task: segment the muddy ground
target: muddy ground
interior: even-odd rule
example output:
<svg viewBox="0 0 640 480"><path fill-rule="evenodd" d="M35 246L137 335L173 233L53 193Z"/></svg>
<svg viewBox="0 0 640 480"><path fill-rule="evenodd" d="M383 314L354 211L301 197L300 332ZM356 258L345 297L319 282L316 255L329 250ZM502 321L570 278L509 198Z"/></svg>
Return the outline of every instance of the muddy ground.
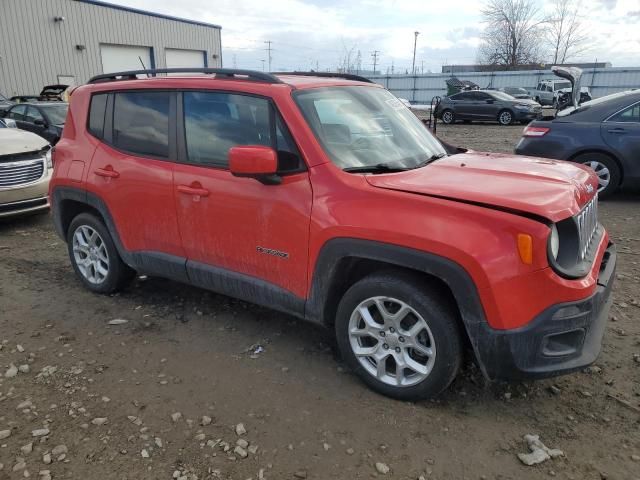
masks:
<svg viewBox="0 0 640 480"><path fill-rule="evenodd" d="M640 197L639 193L626 193L601 204L601 218L620 248L613 311L596 367L568 376L525 384L486 384L471 363L438 402L404 403L381 397L365 388L346 368L336 354L330 334L293 318L194 288L156 278L140 279L120 295L100 296L87 292L74 277L63 242L55 235L48 215L0 223L0 479L36 478L103 479L271 479L357 479L361 478L426 479L640 479ZM446 141L480 150L511 151L523 127L456 125L439 129ZM527 450L522 435L537 434L547 446L563 450L565 455L534 467L522 466L516 454ZM385 476L376 471L377 461L391 469ZM126 324L108 325L113 319L126 319Z"/></svg>

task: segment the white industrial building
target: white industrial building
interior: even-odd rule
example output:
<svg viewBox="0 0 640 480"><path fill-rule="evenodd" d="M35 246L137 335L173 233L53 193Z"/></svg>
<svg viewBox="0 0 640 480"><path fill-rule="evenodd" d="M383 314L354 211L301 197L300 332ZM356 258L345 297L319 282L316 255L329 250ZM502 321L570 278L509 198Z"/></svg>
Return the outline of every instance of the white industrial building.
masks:
<svg viewBox="0 0 640 480"><path fill-rule="evenodd" d="M23 94L37 94L45 84L58 84L80 85L96 74L147 68L200 67L221 67L221 26L169 16L94 0L0 0L0 92L8 97Z"/></svg>

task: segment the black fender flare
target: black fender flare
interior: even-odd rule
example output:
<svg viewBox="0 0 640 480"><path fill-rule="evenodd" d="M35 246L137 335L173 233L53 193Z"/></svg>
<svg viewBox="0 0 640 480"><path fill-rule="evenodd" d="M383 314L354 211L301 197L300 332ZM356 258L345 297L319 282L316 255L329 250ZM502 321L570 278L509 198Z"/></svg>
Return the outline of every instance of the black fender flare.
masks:
<svg viewBox="0 0 640 480"><path fill-rule="evenodd" d="M315 323L326 325L326 305L331 286L340 274L340 266L345 259L367 259L428 274L441 280L449 287L457 304L463 324L481 369L486 373L479 350L480 344L490 330L475 282L465 268L453 260L438 255L401 246L374 241L351 238L336 238L326 242L321 249L316 261L309 295L305 308L305 318Z"/></svg>

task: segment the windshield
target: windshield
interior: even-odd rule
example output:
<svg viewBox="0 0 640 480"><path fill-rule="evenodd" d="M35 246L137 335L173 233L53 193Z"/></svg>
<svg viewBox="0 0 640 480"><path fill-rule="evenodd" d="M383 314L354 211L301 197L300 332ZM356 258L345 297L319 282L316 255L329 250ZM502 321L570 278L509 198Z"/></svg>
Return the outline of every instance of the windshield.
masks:
<svg viewBox="0 0 640 480"><path fill-rule="evenodd" d="M45 106L40 104L40 107L48 119L51 124L56 125L63 125L65 122L68 106L67 104L63 104L59 105L49 105Z"/></svg>
<svg viewBox="0 0 640 480"><path fill-rule="evenodd" d="M528 94L527 90L523 89L525 88L515 87L507 87L504 89L505 93L507 93L512 95L515 94Z"/></svg>
<svg viewBox="0 0 640 480"><path fill-rule="evenodd" d="M315 135L333 162L342 169L383 165L400 169L417 167L430 159L446 155L445 149L412 112L399 100L385 89L373 87L353 86L310 89L295 92L294 98Z"/></svg>
<svg viewBox="0 0 640 480"><path fill-rule="evenodd" d="M502 100L514 100L516 99L512 96L506 93L499 91L492 91L487 93L497 99Z"/></svg>

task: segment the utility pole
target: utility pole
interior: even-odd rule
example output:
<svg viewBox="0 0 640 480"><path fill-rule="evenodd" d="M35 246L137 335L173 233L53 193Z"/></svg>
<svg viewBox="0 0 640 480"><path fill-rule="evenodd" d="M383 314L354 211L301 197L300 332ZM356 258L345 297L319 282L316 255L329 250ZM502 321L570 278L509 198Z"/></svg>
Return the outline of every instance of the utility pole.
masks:
<svg viewBox="0 0 640 480"><path fill-rule="evenodd" d="M421 63L421 74L424 74L424 60L422 60Z"/></svg>
<svg viewBox="0 0 640 480"><path fill-rule="evenodd" d="M271 46L272 42L273 41L268 40L263 42L268 45L267 49L266 49L268 53L268 71L271 72L272 60L271 52L272 50Z"/></svg>
<svg viewBox="0 0 640 480"><path fill-rule="evenodd" d="M413 57L412 70L412 74L416 75L415 74L415 59L416 55L417 39L420 32L416 31L414 33L414 42Z"/></svg>
<svg viewBox="0 0 640 480"><path fill-rule="evenodd" d="M264 73L265 69L265 60L263 59L261 60L262 64L262 70Z"/></svg>
<svg viewBox="0 0 640 480"><path fill-rule="evenodd" d="M374 50L371 54L371 55L373 59L373 72L375 75L378 58L380 51L376 50Z"/></svg>

